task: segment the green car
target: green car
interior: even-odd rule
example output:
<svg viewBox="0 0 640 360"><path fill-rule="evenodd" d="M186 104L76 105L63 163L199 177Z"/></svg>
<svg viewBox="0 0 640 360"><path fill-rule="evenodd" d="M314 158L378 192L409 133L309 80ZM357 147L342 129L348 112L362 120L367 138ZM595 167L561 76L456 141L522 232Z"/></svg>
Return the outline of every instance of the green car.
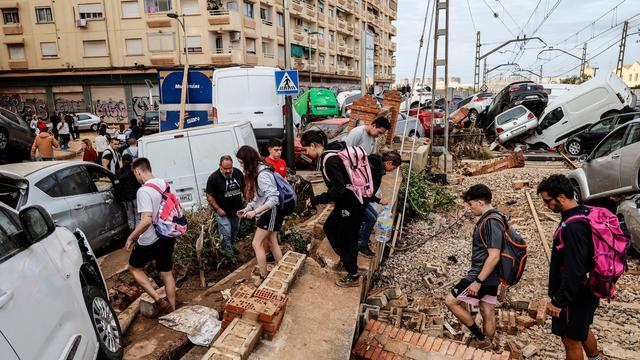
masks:
<svg viewBox="0 0 640 360"><path fill-rule="evenodd" d="M297 112L302 118L304 124L319 118L327 118L339 116L339 107L334 92L328 89L318 88L314 88L306 91L296 99L294 106Z"/></svg>

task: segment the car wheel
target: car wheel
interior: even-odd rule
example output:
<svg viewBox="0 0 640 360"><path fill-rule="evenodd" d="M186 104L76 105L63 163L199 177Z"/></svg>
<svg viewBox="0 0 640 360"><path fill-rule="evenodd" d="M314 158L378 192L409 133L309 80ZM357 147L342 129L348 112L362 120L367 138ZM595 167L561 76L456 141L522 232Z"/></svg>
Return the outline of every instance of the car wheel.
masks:
<svg viewBox="0 0 640 360"><path fill-rule="evenodd" d="M99 125L95 124L92 124L90 128L92 130L90 131L97 132L97 126Z"/></svg>
<svg viewBox="0 0 640 360"><path fill-rule="evenodd" d="M116 315L110 304L107 296L97 286L86 286L82 288L83 296L99 345L99 350L101 357L112 360L122 359L124 350L123 339L123 335Z"/></svg>
<svg viewBox="0 0 640 360"><path fill-rule="evenodd" d="M415 133L416 134L415 130L410 130L408 134L409 137L414 137Z"/></svg>
<svg viewBox="0 0 640 360"><path fill-rule="evenodd" d="M572 180L571 182L574 188L576 199L577 202L579 203L583 203L582 197L582 193L580 185L577 182Z"/></svg>
<svg viewBox="0 0 640 360"><path fill-rule="evenodd" d="M8 136L6 130L2 129L0 129L0 150L3 150L7 148L8 142Z"/></svg>
<svg viewBox="0 0 640 360"><path fill-rule="evenodd" d="M477 110L473 109L471 109L468 115L469 122L472 124L470 125L475 127L478 117L478 113Z"/></svg>
<svg viewBox="0 0 640 360"><path fill-rule="evenodd" d="M581 154L582 152L582 147L580 142L573 140L567 143L565 147L567 151L570 155L577 156Z"/></svg>

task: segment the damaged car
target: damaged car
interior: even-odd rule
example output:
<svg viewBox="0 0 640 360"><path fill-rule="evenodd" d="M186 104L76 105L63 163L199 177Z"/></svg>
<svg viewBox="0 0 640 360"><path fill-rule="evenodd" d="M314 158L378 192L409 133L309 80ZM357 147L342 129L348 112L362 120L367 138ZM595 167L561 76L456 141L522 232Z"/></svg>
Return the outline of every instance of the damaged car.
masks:
<svg viewBox="0 0 640 360"><path fill-rule="evenodd" d="M640 255L640 195L627 197L618 204L616 213L624 225L631 236L631 245L635 251L636 255Z"/></svg>
<svg viewBox="0 0 640 360"><path fill-rule="evenodd" d="M495 123L495 132L500 143L504 144L512 140L516 139L521 135L535 129L538 125L538 118L528 109L524 105L519 105L496 116Z"/></svg>
<svg viewBox="0 0 640 360"><path fill-rule="evenodd" d="M522 105L528 109L536 116L540 116L544 111L548 102L548 95L544 91L543 86L530 81L518 81L510 84L501 90L493 99L487 110L480 119L480 127L484 128L491 134L494 129L493 124L496 116L515 106Z"/></svg>
<svg viewBox="0 0 640 360"><path fill-rule="evenodd" d="M566 142L565 147L568 153L574 156L578 156L584 153L590 153L597 144L608 134L614 129L623 124L634 119L640 118L640 112L634 112L614 116L606 118L596 123L585 130L577 134L570 137Z"/></svg>

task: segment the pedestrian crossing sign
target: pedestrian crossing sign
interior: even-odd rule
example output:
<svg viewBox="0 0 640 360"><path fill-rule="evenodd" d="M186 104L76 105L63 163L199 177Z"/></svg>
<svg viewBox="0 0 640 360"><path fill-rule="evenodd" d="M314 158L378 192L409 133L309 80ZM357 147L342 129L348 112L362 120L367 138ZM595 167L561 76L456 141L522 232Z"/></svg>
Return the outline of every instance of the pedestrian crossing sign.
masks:
<svg viewBox="0 0 640 360"><path fill-rule="evenodd" d="M278 95L287 95L298 94L299 90L299 85L298 70L286 70L284 71L275 71L275 80L276 90Z"/></svg>

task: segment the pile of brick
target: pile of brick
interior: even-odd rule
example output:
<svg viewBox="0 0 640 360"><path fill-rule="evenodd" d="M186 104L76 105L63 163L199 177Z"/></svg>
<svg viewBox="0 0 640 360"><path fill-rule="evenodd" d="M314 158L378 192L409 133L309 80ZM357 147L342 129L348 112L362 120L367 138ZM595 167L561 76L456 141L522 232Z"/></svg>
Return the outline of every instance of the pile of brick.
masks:
<svg viewBox="0 0 640 360"><path fill-rule="evenodd" d="M251 286L243 285L236 290L225 305L222 326L223 331L215 340L208 352L203 356L202 360L244 360L249 356L260 339L264 335L271 340L277 332L283 320L288 300L286 293L294 281L305 260L306 255L289 251L283 257L279 263L270 271L269 275L257 289Z"/></svg>
<svg viewBox="0 0 640 360"><path fill-rule="evenodd" d="M496 354L464 345L463 343L406 330L392 325L373 320L370 320L353 348L353 354L358 360L371 359L413 359L417 360L426 359L457 359L480 360L510 360L510 353L505 351L500 354Z"/></svg>

